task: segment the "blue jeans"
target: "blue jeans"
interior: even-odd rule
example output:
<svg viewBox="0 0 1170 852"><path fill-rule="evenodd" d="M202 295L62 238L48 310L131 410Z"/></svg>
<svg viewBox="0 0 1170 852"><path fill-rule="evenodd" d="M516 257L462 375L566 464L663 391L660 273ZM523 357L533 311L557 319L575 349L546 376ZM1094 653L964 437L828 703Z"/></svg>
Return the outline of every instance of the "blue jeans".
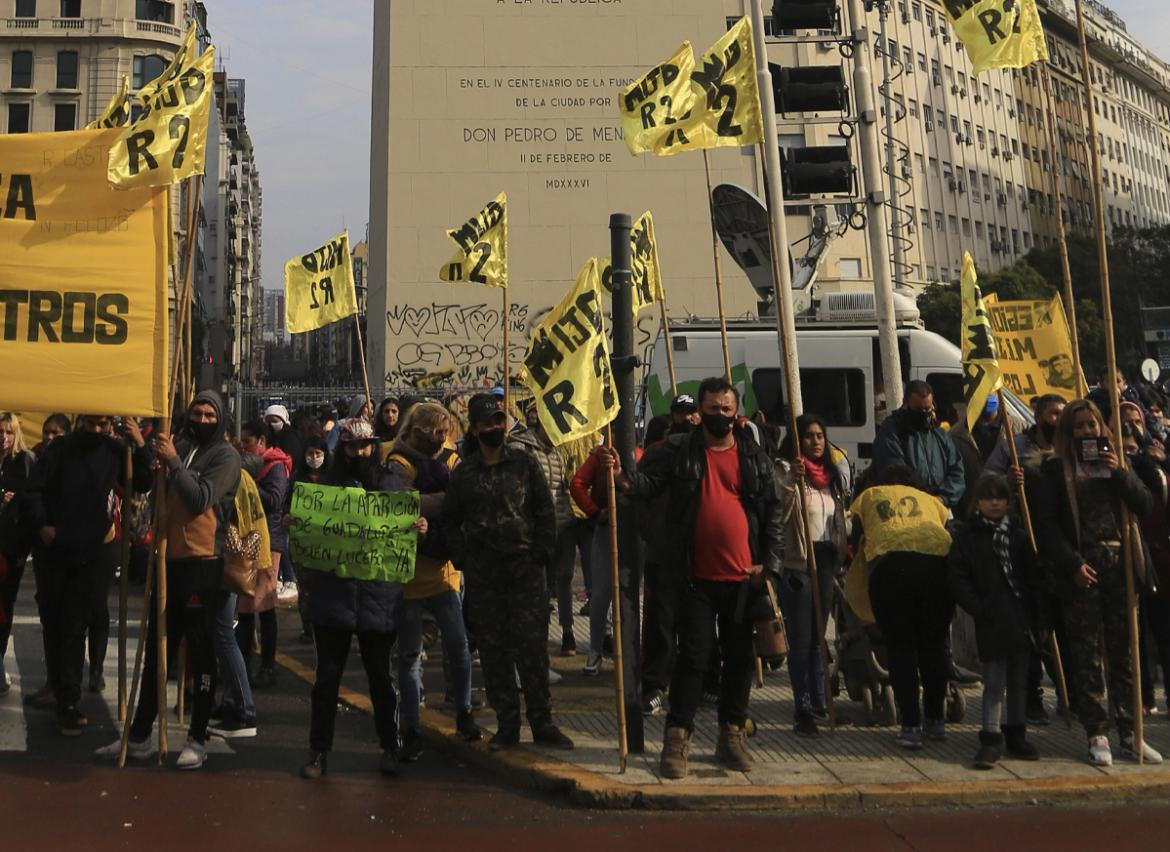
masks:
<svg viewBox="0 0 1170 852"><path fill-rule="evenodd" d="M810 576L807 572L785 568L782 572L776 589L784 619L789 646L788 667L796 714L826 707L823 663L820 651L820 644L824 634L825 624L817 625ZM823 619L827 616L832 598L836 558L835 547L827 542L816 542L814 548Z"/></svg>
<svg viewBox="0 0 1170 852"><path fill-rule="evenodd" d="M434 617L440 630L444 656L452 679L451 690L460 712L469 711L471 704L471 663L459 594L453 590L425 598L402 600L398 628L398 681L401 699L399 711L401 731L417 733L420 729L420 703L421 683L422 617L424 609Z"/></svg>
<svg viewBox="0 0 1170 852"><path fill-rule="evenodd" d="M223 706L227 712L232 713L241 718L255 718L256 710L242 654L238 645L233 627L237 598L236 593L220 592L215 599L215 614L213 640L223 686Z"/></svg>

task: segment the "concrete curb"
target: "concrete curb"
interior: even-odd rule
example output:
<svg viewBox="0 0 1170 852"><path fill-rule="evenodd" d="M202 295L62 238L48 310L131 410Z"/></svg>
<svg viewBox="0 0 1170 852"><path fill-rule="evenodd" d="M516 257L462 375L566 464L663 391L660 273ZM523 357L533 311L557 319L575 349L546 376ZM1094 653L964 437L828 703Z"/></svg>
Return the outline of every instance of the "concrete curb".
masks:
<svg viewBox="0 0 1170 852"><path fill-rule="evenodd" d="M592 809L641 809L667 811L747 811L832 812L916 808L1013 806L1145 801L1170 798L1170 772L1158 770L1147 773L1119 775L1081 776L1032 780L834 785L784 785L735 787L695 784L627 785L522 746L501 751L490 751L485 741L471 744L456 737L453 719L435 710L422 710L423 737L431 745L460 760L493 773L503 781L530 790L563 794L574 804Z"/></svg>

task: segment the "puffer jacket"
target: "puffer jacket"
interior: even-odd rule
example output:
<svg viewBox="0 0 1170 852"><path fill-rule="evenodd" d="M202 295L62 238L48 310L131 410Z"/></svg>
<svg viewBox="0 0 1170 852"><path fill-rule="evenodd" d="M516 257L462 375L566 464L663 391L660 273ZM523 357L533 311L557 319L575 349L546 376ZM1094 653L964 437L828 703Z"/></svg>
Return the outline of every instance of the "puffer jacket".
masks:
<svg viewBox="0 0 1170 852"><path fill-rule="evenodd" d="M706 452L703 431L697 430L689 434L670 436L655 452L647 453L638 469L626 471L632 496L652 499L665 491L669 495L663 538L666 548L661 554L662 563L689 577L692 570L693 543L703 481L707 473ZM773 474L773 465L766 452L739 427L735 431L742 483L742 502L749 528L749 546L754 564L762 564L766 571L778 572L781 566L783 530L780 498Z"/></svg>
<svg viewBox="0 0 1170 852"><path fill-rule="evenodd" d="M288 534L283 525L283 513L291 488L290 479L293 469L292 458L283 450L278 447L271 447L262 455L262 467L255 478L268 524L270 542L272 550L282 553L288 553Z"/></svg>
<svg viewBox="0 0 1170 852"><path fill-rule="evenodd" d="M509 434L509 441L527 451L539 464L547 482L554 507L558 534L569 526L575 520L570 502L569 481L564 460L557 448L542 440L535 429L527 428Z"/></svg>
<svg viewBox="0 0 1170 852"><path fill-rule="evenodd" d="M397 582L343 578L329 571L317 571L313 574L309 599L309 615L312 623L326 627L357 633L392 633L396 628L396 613L402 597L402 584ZM356 477L345 468L343 451L339 451L329 472L321 478L324 485L363 488L367 491L401 491L405 489L400 479L380 465L375 456Z"/></svg>

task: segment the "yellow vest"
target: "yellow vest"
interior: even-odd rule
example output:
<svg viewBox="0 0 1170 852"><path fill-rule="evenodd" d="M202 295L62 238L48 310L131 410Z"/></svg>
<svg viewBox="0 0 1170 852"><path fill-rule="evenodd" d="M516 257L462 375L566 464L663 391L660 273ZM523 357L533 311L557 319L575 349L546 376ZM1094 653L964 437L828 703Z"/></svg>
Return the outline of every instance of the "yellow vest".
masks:
<svg viewBox="0 0 1170 852"><path fill-rule="evenodd" d="M907 486L890 485L872 487L864 491L850 507L850 512L861 520L864 532L864 554L869 563L890 552L907 551L938 556L947 556L952 540L945 527L949 514L944 504L935 497L924 492Z"/></svg>

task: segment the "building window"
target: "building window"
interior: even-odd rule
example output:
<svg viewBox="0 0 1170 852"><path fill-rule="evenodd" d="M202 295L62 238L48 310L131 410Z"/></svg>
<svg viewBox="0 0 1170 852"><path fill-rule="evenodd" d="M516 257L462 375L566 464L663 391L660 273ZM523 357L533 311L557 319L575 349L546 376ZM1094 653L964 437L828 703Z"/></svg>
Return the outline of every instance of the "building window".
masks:
<svg viewBox="0 0 1170 852"><path fill-rule="evenodd" d="M919 2L914 2L912 5L912 13L914 21L922 21L922 4Z"/></svg>
<svg viewBox="0 0 1170 852"><path fill-rule="evenodd" d="M54 132L71 131L76 129L76 121L77 107L76 103L58 103L54 105Z"/></svg>
<svg viewBox="0 0 1170 852"><path fill-rule="evenodd" d="M33 55L31 51L14 51L12 55L11 74L10 84L12 88L21 89L32 89Z"/></svg>
<svg viewBox="0 0 1170 852"><path fill-rule="evenodd" d="M81 18L81 0L60 0L60 12L59 17L64 18Z"/></svg>
<svg viewBox="0 0 1170 852"><path fill-rule="evenodd" d="M62 51L57 54L57 64L56 89L78 89L78 53L74 51Z"/></svg>
<svg viewBox="0 0 1170 852"><path fill-rule="evenodd" d="M8 119L7 132L11 134L14 133L29 133L31 105L26 102L22 103L9 103L8 108Z"/></svg>
<svg viewBox="0 0 1170 852"><path fill-rule="evenodd" d="M36 0L16 0L15 5L15 17L26 18L36 17Z"/></svg>
<svg viewBox="0 0 1170 852"><path fill-rule="evenodd" d="M174 4L170 2L163 2L163 0L136 0L136 19L170 24L174 24Z"/></svg>
<svg viewBox="0 0 1170 852"><path fill-rule="evenodd" d="M163 73L169 63L164 57L157 55L147 55L143 56L135 56L133 62L133 87L138 90L155 79Z"/></svg>

